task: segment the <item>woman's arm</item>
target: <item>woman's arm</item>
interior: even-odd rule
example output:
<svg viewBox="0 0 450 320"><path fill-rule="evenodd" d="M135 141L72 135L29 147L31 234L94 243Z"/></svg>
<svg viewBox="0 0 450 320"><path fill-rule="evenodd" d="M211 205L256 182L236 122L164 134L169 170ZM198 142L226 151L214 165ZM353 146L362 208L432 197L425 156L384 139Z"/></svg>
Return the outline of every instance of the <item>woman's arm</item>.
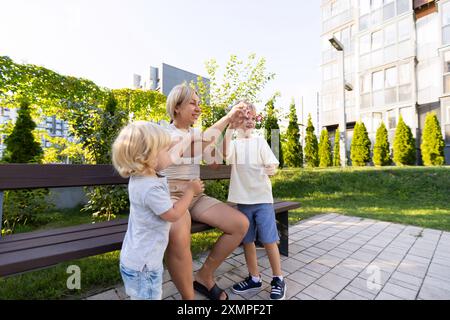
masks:
<svg viewBox="0 0 450 320"><path fill-rule="evenodd" d="M202 135L203 147L203 152L206 147L214 143L216 143L218 138L228 125L232 122L239 122L244 116L243 109L247 106L243 103L239 103L239 104L233 107L227 115L223 117L209 128L204 131Z"/></svg>

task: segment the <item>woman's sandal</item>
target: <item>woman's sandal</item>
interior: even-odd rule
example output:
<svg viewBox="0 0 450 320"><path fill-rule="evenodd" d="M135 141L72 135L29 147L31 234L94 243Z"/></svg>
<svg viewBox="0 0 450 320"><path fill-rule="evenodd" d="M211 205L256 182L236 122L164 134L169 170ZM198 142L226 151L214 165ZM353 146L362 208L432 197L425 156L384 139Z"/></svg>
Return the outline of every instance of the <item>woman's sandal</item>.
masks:
<svg viewBox="0 0 450 320"><path fill-rule="evenodd" d="M194 290L202 294L211 300L222 300L220 299L222 292L226 294L226 299L224 300L229 300L228 294L222 289L217 286L217 284L213 284L215 285L209 290L203 285L196 281L193 282Z"/></svg>

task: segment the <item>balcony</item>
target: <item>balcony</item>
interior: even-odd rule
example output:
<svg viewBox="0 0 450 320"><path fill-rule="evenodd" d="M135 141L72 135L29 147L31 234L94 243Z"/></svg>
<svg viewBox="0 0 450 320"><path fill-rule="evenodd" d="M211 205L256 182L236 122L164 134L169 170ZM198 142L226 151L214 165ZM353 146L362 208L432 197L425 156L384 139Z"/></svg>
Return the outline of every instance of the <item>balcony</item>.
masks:
<svg viewBox="0 0 450 320"><path fill-rule="evenodd" d="M323 22L323 33L326 33L333 29L345 24L353 19L353 9L349 9L345 11L324 21Z"/></svg>

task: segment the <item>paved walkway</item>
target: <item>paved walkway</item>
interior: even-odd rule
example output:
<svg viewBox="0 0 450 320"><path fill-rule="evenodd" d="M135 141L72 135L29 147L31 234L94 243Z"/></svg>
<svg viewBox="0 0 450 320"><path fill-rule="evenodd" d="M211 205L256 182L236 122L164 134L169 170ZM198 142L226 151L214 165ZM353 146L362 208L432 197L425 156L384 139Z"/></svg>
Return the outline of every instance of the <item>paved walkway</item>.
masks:
<svg viewBox="0 0 450 320"><path fill-rule="evenodd" d="M289 258L282 257L282 267L287 283L287 299L300 300L317 299L321 300L400 299L450 299L450 233L441 231L334 214L316 216L290 227ZM248 275L242 248L238 248L221 266L216 274L218 286L228 288ZM245 296L234 295L227 289L230 299L264 300L269 299L271 272L268 259L263 249L258 249L259 263L264 280L263 290L258 293ZM181 299L166 270L164 276L163 299ZM87 299L127 299L122 287L120 286ZM199 261L194 261L194 271L199 268L207 255L203 255ZM197 299L205 299L198 294Z"/></svg>

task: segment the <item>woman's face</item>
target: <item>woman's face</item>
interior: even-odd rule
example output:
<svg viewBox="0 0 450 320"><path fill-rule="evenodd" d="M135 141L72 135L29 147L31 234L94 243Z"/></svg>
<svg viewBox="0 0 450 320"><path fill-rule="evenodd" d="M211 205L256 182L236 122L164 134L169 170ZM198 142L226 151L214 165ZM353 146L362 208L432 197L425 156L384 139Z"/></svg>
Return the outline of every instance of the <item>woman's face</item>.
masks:
<svg viewBox="0 0 450 320"><path fill-rule="evenodd" d="M177 120L189 123L191 125L195 123L197 121L201 114L201 109L199 106L200 100L198 96L194 93L191 98L187 104L181 105L176 107L176 114L175 116Z"/></svg>

